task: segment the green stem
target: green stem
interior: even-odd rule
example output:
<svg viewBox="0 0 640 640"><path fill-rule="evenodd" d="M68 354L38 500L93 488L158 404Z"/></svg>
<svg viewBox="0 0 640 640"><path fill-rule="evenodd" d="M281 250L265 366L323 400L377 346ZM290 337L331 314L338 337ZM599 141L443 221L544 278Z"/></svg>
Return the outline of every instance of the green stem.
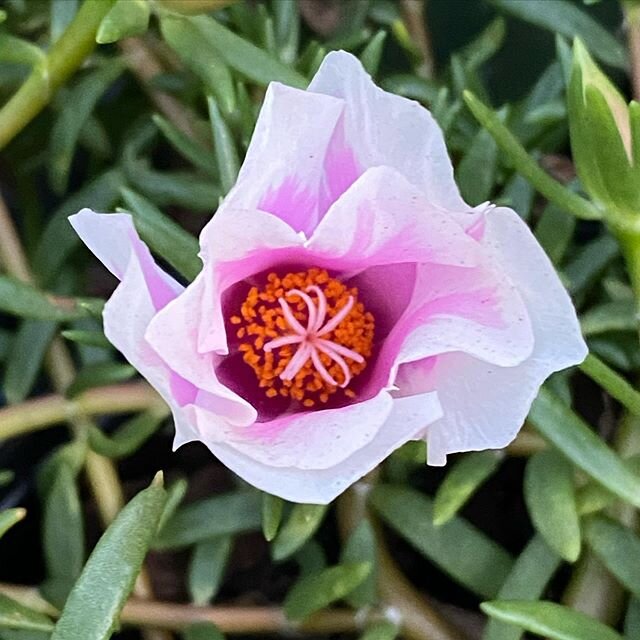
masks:
<svg viewBox="0 0 640 640"><path fill-rule="evenodd" d="M543 170L502 122L497 114L480 101L472 92L464 91L464 98L468 107L477 120L491 135L500 149L505 153L515 170L528 180L547 199L578 218L592 220L597 220L602 218L601 212L590 202L565 187L561 183L554 179Z"/></svg>
<svg viewBox="0 0 640 640"><path fill-rule="evenodd" d="M100 23L116 0L85 0L73 21L52 48L43 63L35 67L29 77L16 93L0 111L0 149L4 148L50 101L54 93L79 67L96 46L95 37Z"/></svg>
<svg viewBox="0 0 640 640"><path fill-rule="evenodd" d="M584 362L580 365L580 369L606 391L611 396L617 400L629 411L635 415L640 416L640 393L634 389L631 384L593 354L589 354Z"/></svg>

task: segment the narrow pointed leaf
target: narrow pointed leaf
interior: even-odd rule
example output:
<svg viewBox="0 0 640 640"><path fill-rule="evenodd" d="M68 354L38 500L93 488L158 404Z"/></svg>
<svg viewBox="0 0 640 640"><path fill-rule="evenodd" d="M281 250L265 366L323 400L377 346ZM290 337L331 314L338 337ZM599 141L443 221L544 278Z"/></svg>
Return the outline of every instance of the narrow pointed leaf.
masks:
<svg viewBox="0 0 640 640"><path fill-rule="evenodd" d="M497 601L484 603L480 606L484 612L490 616L507 623L519 626L532 633L554 640L623 640L621 636L612 629L595 619L561 605L549 602Z"/></svg>
<svg viewBox="0 0 640 640"><path fill-rule="evenodd" d="M11 508L0 512L0 538L11 528L16 524L24 519L27 513L25 509L21 508Z"/></svg>
<svg viewBox="0 0 640 640"><path fill-rule="evenodd" d="M435 497L433 508L434 524L438 526L447 523L462 508L475 492L497 469L503 457L501 453L492 451L470 453L461 458L451 469L442 483Z"/></svg>
<svg viewBox="0 0 640 640"><path fill-rule="evenodd" d="M99 541L69 597L59 620L50 640L108 640L118 624L119 614L133 587L157 527L166 499L166 493L159 480L154 480L151 486L139 494L128 503Z"/></svg>
<svg viewBox="0 0 640 640"><path fill-rule="evenodd" d="M365 579L371 570L370 563L349 563L328 568L319 573L307 576L298 581L288 593L284 603L284 612L290 620L301 620L334 602L345 597Z"/></svg>
<svg viewBox="0 0 640 640"><path fill-rule="evenodd" d="M400 486L381 485L373 489L370 502L385 522L422 554L471 591L485 597L494 597L512 568L513 560L508 553L472 525L460 518L454 518L444 525L437 527L433 524L433 505L430 499L415 490Z"/></svg>
<svg viewBox="0 0 640 640"><path fill-rule="evenodd" d="M616 454L568 407L547 390L542 389L533 404L529 419L536 429L566 457L594 480L608 489L614 494L633 505L640 507L640 478L632 472Z"/></svg>
<svg viewBox="0 0 640 640"><path fill-rule="evenodd" d="M295 504L286 522L281 528L272 545L272 558L277 561L283 560L291 556L304 545L306 541L310 539L319 527L328 508L324 505Z"/></svg>
<svg viewBox="0 0 640 640"><path fill-rule="evenodd" d="M573 482L573 470L563 456L553 450L538 452L528 461L525 478L525 500L534 525L552 549L569 562L575 562L580 554L581 544L581 535Z"/></svg>
<svg viewBox="0 0 640 640"><path fill-rule="evenodd" d="M199 543L195 546L189 567L188 588L192 603L197 606L204 606L213 601L221 585L232 548L233 538L229 536L223 536L212 540Z"/></svg>
<svg viewBox="0 0 640 640"><path fill-rule="evenodd" d="M595 517L586 524L586 538L592 550L612 574L628 589L633 593L636 598L640 598L640 538L633 532L619 523L600 517Z"/></svg>
<svg viewBox="0 0 640 640"><path fill-rule="evenodd" d="M161 530L155 545L159 549L182 547L221 536L230 535L251 531L259 530L261 526L261 495L257 492L243 490L201 500L177 509Z"/></svg>
<svg viewBox="0 0 640 640"><path fill-rule="evenodd" d="M18 603L4 595L0 594L0 629L5 628L17 630L50 632L53 628L53 624L49 618Z"/></svg>
<svg viewBox="0 0 640 640"><path fill-rule="evenodd" d="M262 528L265 539L270 542L274 539L279 529L282 518L284 505L284 501L280 498L264 492L262 503Z"/></svg>

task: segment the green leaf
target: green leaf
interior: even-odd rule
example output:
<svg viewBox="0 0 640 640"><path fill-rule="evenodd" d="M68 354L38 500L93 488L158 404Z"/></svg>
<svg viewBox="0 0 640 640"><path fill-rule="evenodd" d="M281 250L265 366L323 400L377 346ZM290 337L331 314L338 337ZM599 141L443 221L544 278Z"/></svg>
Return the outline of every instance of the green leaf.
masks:
<svg viewBox="0 0 640 640"><path fill-rule="evenodd" d="M239 170L240 166L234 140L228 127L221 115L216 102L212 96L208 96L207 100L218 168L222 187L225 194L230 190L235 183Z"/></svg>
<svg viewBox="0 0 640 640"><path fill-rule="evenodd" d="M61 98L61 109L51 131L50 146L49 179L55 191L61 193L65 190L76 146L83 127L101 97L109 87L124 70L124 63L117 61L111 61L81 80Z"/></svg>
<svg viewBox="0 0 640 640"><path fill-rule="evenodd" d="M131 379L136 373L135 368L130 365L117 362L112 362L108 361L85 366L78 372L73 382L69 386L66 391L67 397L74 397L91 388L125 381Z"/></svg>
<svg viewBox="0 0 640 640"><path fill-rule="evenodd" d="M167 412L155 410L151 410L140 414L123 424L112 436L108 436L98 428L92 425L89 430L89 445L94 452L113 459L120 459L130 456L135 452L156 433L163 423Z"/></svg>
<svg viewBox="0 0 640 640"><path fill-rule="evenodd" d="M298 550L314 535L321 523L327 511L327 505L295 504L286 522L281 528L271 547L272 556L275 561L281 561L291 556Z"/></svg>
<svg viewBox="0 0 640 640"><path fill-rule="evenodd" d="M535 228L535 236L553 263L557 265L560 264L570 244L576 225L576 218L568 214L553 204L551 204L546 207Z"/></svg>
<svg viewBox="0 0 640 640"><path fill-rule="evenodd" d="M551 450L538 452L528 460L525 477L525 500L534 525L552 549L569 562L574 562L579 558L581 547L581 535L573 482L573 469L559 453Z"/></svg>
<svg viewBox="0 0 640 640"><path fill-rule="evenodd" d="M585 337L613 331L625 331L630 332L635 331L638 325L638 321L635 317L635 302L632 298L628 300L617 300L594 306L583 314L580 320L582 332Z"/></svg>
<svg viewBox="0 0 640 640"><path fill-rule="evenodd" d="M26 517L27 511L22 508L13 508L0 511L0 538L11 528Z"/></svg>
<svg viewBox="0 0 640 640"><path fill-rule="evenodd" d="M370 627L360 638L359 640L394 640L399 636L400 628L396 625L390 622L379 622Z"/></svg>
<svg viewBox="0 0 640 640"><path fill-rule="evenodd" d="M456 169L456 180L460 188L461 193L464 199L472 204L479 204L488 200L494 186L496 175L498 150L494 140L489 132L481 128L472 140L470 145Z"/></svg>
<svg viewBox="0 0 640 640"><path fill-rule="evenodd" d="M536 535L531 540L516 560L511 571L501 587L497 597L501 600L536 600L541 596L549 582L560 566L562 560L549 547L540 536ZM499 621L495 619L489 619L482 640L521 640L523 629Z"/></svg>
<svg viewBox="0 0 640 640"><path fill-rule="evenodd" d="M371 570L371 564L366 563L349 563L328 568L317 574L307 576L298 581L288 593L284 602L284 610L287 617L292 620L301 620L336 601L345 597L364 581Z"/></svg>
<svg viewBox="0 0 640 640"><path fill-rule="evenodd" d="M7 33L0 33L0 61L7 63L13 63L26 64L33 66L45 63L46 57L45 53L37 46L26 40L11 35Z"/></svg>
<svg viewBox="0 0 640 640"><path fill-rule="evenodd" d="M361 584L352 591L346 599L353 608L359 609L368 605L374 605L377 601L377 570L376 543L375 534L369 520L363 519L349 536L342 550L340 557L341 564L357 562L366 562L370 564L371 570L369 574Z"/></svg>
<svg viewBox="0 0 640 640"><path fill-rule="evenodd" d="M4 595L0 594L0 628L50 632L53 628L53 624L49 618L18 603Z"/></svg>
<svg viewBox="0 0 640 640"><path fill-rule="evenodd" d="M96 41L101 44L112 43L126 37L137 35L145 33L148 27L150 15L150 8L148 0L118 0L101 22L96 37Z"/></svg>
<svg viewBox="0 0 640 640"><path fill-rule="evenodd" d="M261 525L261 495L253 491L237 491L197 501L184 507L179 508L163 527L154 546L159 549L182 547L228 535L234 535L245 532L259 530Z"/></svg>
<svg viewBox="0 0 640 640"><path fill-rule="evenodd" d="M195 546L190 562L188 578L188 588L192 603L197 606L203 606L212 602L219 591L232 548L233 538L229 536L223 536L212 540L199 543Z"/></svg>
<svg viewBox="0 0 640 640"><path fill-rule="evenodd" d="M188 489L188 483L186 479L182 478L177 478L167 489L167 498L165 506L162 513L158 527L158 533L160 533L166 524L175 513L182 502Z"/></svg>
<svg viewBox="0 0 640 640"><path fill-rule="evenodd" d="M0 469L0 487L6 486L13 482L15 475L13 471Z"/></svg>
<svg viewBox="0 0 640 640"><path fill-rule="evenodd" d="M386 30L380 30L373 36L360 55L360 60L367 73L374 77L377 75L382 55L385 42L388 34Z"/></svg>
<svg viewBox="0 0 640 640"><path fill-rule="evenodd" d="M529 417L530 421L546 440L553 444L562 454L596 481L627 502L640 507L640 478L631 472L617 455L574 413L562 402L554 397L550 392L543 388L534 402Z"/></svg>
<svg viewBox="0 0 640 640"><path fill-rule="evenodd" d="M79 303L82 299L57 296L42 292L30 285L24 283L9 276L0 276L0 311L20 317L41 320L60 322L68 321L86 317L86 313Z"/></svg>
<svg viewBox="0 0 640 640"><path fill-rule="evenodd" d="M581 248L567 265L563 272L564 280L570 295L575 296L585 292L595 283L606 268L619 254L619 246L615 239L609 234L604 234Z"/></svg>
<svg viewBox="0 0 640 640"><path fill-rule="evenodd" d="M640 600L634 597L632 597L629 602L624 623L624 636L626 640L633 640L636 638L640 637Z"/></svg>
<svg viewBox="0 0 640 640"><path fill-rule="evenodd" d="M640 538L630 530L618 523L601 517L595 517L586 523L585 534L588 543L595 554L618 580L638 598L640 594Z"/></svg>
<svg viewBox="0 0 640 640"><path fill-rule="evenodd" d="M627 381L593 354L589 354L584 362L580 365L580 369L618 401L627 409L636 416L640 416L640 393L633 388Z"/></svg>
<svg viewBox="0 0 640 640"><path fill-rule="evenodd" d="M83 345L108 349L112 349L112 346L102 331L69 330L61 331L61 335L66 339L72 342Z"/></svg>
<svg viewBox="0 0 640 640"><path fill-rule="evenodd" d="M633 158L636 133L634 124L638 115L637 106L629 107L620 92L592 60L580 39L575 39L573 50L573 62L567 96L572 153L580 181L591 197L602 207L606 217L611 217L612 213L618 211L623 215L633 218L640 203L640 191L637 185L640 174L640 166Z"/></svg>
<svg viewBox="0 0 640 640"><path fill-rule="evenodd" d="M281 63L256 46L232 32L212 18L207 16L181 17L180 19L190 22L217 51L219 55L228 65L248 78L261 85L265 86L272 81L278 81L297 88L306 88L308 83L306 79L288 66Z"/></svg>
<svg viewBox="0 0 640 640"><path fill-rule="evenodd" d="M460 458L451 469L438 489L433 505L434 525L440 526L452 519L478 489L496 470L499 466L504 456L499 452L491 451L484 451L467 454Z"/></svg>
<svg viewBox="0 0 640 640"><path fill-rule="evenodd" d="M526 630L553 640L622 640L622 637L609 627L590 617L561 605L549 602L506 601L485 602L480 606L485 613L499 620L522 627Z"/></svg>
<svg viewBox="0 0 640 640"><path fill-rule="evenodd" d="M491 135L500 149L515 169L531 182L542 195L555 204L579 218L592 220L601 218L601 212L588 201L572 192L550 176L533 160L515 137L502 122L498 114L491 110L469 91L465 91L463 95L467 106L478 121Z"/></svg>
<svg viewBox="0 0 640 640"><path fill-rule="evenodd" d="M67 464L59 464L53 485L45 497L43 523L43 545L47 574L47 580L44 586L44 590L50 600L58 606L62 605L81 573L85 558L84 525L82 511L75 473Z"/></svg>
<svg viewBox="0 0 640 640"><path fill-rule="evenodd" d="M182 635L183 640L224 640L224 636L216 626L209 622L203 622L194 624L188 627Z"/></svg>
<svg viewBox="0 0 640 640"><path fill-rule="evenodd" d="M214 95L223 113L228 117L236 110L236 96L233 77L228 66L216 47L214 42L192 21L178 16L167 14L161 18L160 23L163 37L187 67L201 79L207 93Z"/></svg>
<svg viewBox="0 0 640 640"><path fill-rule="evenodd" d="M512 568L513 561L507 552L472 525L460 518L454 518L444 525L437 527L433 524L433 508L431 499L414 490L403 486L381 485L372 490L371 501L373 506L386 523L406 540L417 550L461 584L480 596L494 597Z"/></svg>
<svg viewBox="0 0 640 640"><path fill-rule="evenodd" d="M177 151L187 160L191 162L206 173L213 176L217 176L217 166L212 151L202 146L184 133L169 121L158 114L152 116L153 121L173 147Z"/></svg>
<svg viewBox="0 0 640 640"><path fill-rule="evenodd" d="M164 214L151 203L140 195L129 189L123 187L122 196L133 217L135 225L141 237L149 246L154 251L168 262L188 280L193 280L203 267L198 257L199 247L197 239L192 236Z"/></svg>
<svg viewBox="0 0 640 640"><path fill-rule="evenodd" d="M12 347L5 367L2 387L8 403L20 403L30 394L42 365L45 354L57 328L56 324L51 322L34 320L25 320L20 324L13 341Z"/></svg>
<svg viewBox="0 0 640 640"><path fill-rule="evenodd" d="M586 44L589 49L604 62L620 69L627 69L628 65L627 58L624 47L602 26L574 4L566 0L545 0L541 3L535 2L522 2L518 0L491 0L499 8L518 18L552 32L569 38L580 37Z"/></svg>
<svg viewBox="0 0 640 640"><path fill-rule="evenodd" d="M64 608L50 640L108 640L118 624L118 616L133 587L155 532L166 501L166 494L159 474L149 488L138 494L121 512L99 541L88 561L81 576L68 598Z"/></svg>
<svg viewBox="0 0 640 640"><path fill-rule="evenodd" d="M262 528L265 539L270 542L274 539L279 529L283 514L284 502L281 498L264 492L262 502Z"/></svg>

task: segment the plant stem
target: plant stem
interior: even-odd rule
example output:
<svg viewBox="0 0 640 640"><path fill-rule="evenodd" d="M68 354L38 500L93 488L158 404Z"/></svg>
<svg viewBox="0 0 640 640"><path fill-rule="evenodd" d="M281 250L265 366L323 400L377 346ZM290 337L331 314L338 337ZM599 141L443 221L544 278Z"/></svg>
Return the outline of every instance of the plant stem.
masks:
<svg viewBox="0 0 640 640"><path fill-rule="evenodd" d="M152 85L152 79L165 71L150 48L142 38L136 37L131 37L120 41L118 46L124 55L125 62L130 70L138 79L156 108L179 129L190 138L199 139L195 115L175 98L169 94L159 90Z"/></svg>
<svg viewBox="0 0 640 640"><path fill-rule="evenodd" d="M116 414L134 412L157 408L160 411L167 411L166 406L156 392L146 382L134 382L93 388L72 399L68 399L58 393L26 401L22 403L0 409L0 441L60 424L71 418L88 417L105 414Z"/></svg>
<svg viewBox="0 0 640 640"><path fill-rule="evenodd" d="M633 95L636 100L640 100L640 8L634 2L624 1L623 5L626 21L628 45L631 65L631 82L633 90Z"/></svg>
<svg viewBox="0 0 640 640"><path fill-rule="evenodd" d="M387 548L380 528L376 526L376 537L378 590L383 605L399 615L402 629L402 636L408 640L464 640L459 631L453 629L432 606L423 595L416 591L397 566ZM372 472L339 497L337 503L337 517L341 536L344 540L357 526L361 519L367 515L366 500L372 484L375 480L376 472Z"/></svg>
<svg viewBox="0 0 640 640"><path fill-rule="evenodd" d="M103 525L107 528L124 505L125 499L115 465L112 461L89 450L85 460L85 470ZM4 258L4 266L10 274L32 285L35 281L9 211L0 196L0 228L7 232L6 236L0 235L0 259ZM74 379L76 373L72 358L62 338L56 336L53 340L46 356L46 367L54 388L62 395ZM63 405L65 412L64 420L68 422L75 437L82 438L91 424L85 414L74 411L76 405ZM153 596L150 580L144 567L137 578L134 592L137 596L148 598ZM170 640L164 633L152 631L144 634L146 640ZM97 0L86 0L93 2Z"/></svg>
<svg viewBox="0 0 640 640"><path fill-rule="evenodd" d="M425 10L426 0L400 0L400 6L401 10L407 30L416 48L420 53L421 59L421 63L416 70L417 74L424 78L429 79L433 78L435 69L431 39L425 21Z"/></svg>
<svg viewBox="0 0 640 640"><path fill-rule="evenodd" d="M75 18L51 49L43 64L35 67L26 81L0 111L0 150L16 136L49 102L57 89L81 66L83 62L96 46L95 37L100 23L116 0L85 0Z"/></svg>
<svg viewBox="0 0 640 640"><path fill-rule="evenodd" d="M326 610L312 616L302 624L295 624L288 621L282 609L275 607L253 607L229 606L197 607L190 605L150 601L143 601L133 598L128 601L120 616L120 622L124 625L153 628L169 631L180 631L195 623L202 622L210 622L216 625L223 633L230 634L255 635L261 637L270 634L289 636L305 633L317 635L327 635L358 632L363 622L356 612L340 609ZM12 598L24 605L49 616L57 617L60 613L40 596L37 588L6 584L0 584L0 593Z"/></svg>
<svg viewBox="0 0 640 640"><path fill-rule="evenodd" d="M601 212L589 201L568 189L545 172L529 154L516 138L502 122L496 113L484 104L472 92L464 91L464 99L469 109L478 121L490 134L517 172L527 179L538 191L550 201L580 219L597 220L602 218Z"/></svg>

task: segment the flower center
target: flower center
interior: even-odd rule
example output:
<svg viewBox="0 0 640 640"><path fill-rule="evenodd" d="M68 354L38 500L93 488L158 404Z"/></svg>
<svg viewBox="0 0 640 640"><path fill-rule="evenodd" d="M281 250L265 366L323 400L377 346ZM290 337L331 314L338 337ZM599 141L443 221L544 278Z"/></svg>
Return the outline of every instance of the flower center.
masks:
<svg viewBox="0 0 640 640"><path fill-rule="evenodd" d="M354 391L349 388L353 378L363 371L372 352L374 329L374 317L358 299L358 290L354 287L349 288L337 279L330 277L326 270L312 268L307 271L288 273L282 278L275 273L268 274L264 288L252 287L241 307L240 314L230 317L231 324L238 325L236 333L244 360L254 371L267 397L288 396L309 408L318 403L326 403L333 394L339 391L349 397L355 397Z"/></svg>

